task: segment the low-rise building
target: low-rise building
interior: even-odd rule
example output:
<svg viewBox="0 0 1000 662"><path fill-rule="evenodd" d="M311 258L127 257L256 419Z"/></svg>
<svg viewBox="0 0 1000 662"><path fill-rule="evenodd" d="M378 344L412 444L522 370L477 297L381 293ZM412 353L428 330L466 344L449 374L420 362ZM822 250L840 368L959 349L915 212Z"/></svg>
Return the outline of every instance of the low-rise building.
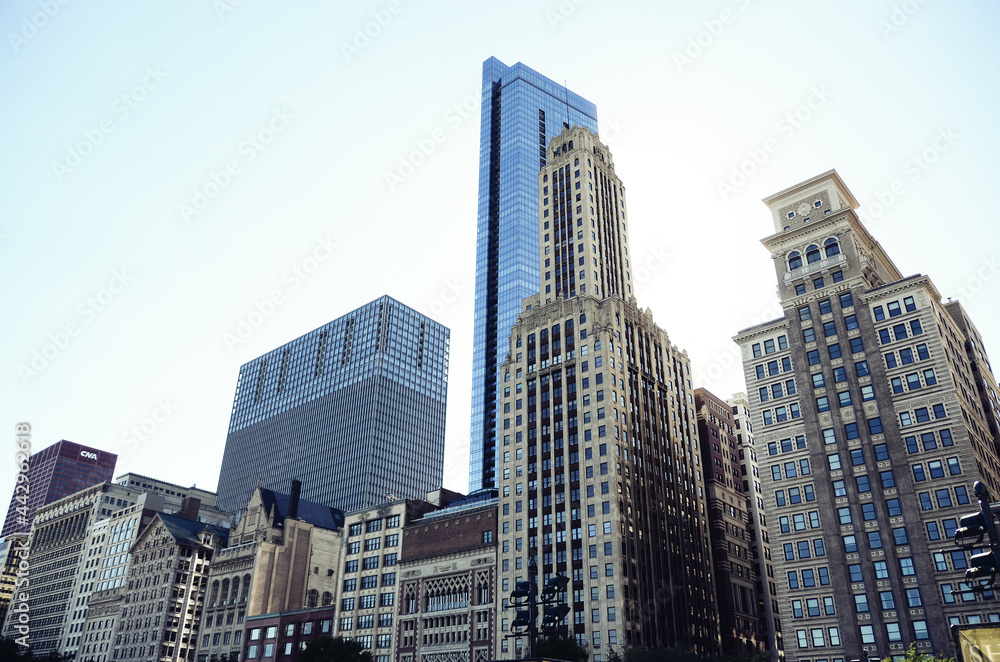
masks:
<svg viewBox="0 0 1000 662"><path fill-rule="evenodd" d="M300 498L301 483L293 481L289 495L258 487L239 521L230 532L230 546L217 550L210 572L208 594L199 635L198 658L200 662L231 659L244 651L245 624L248 617L332 605L338 582L344 515L338 510Z"/></svg>
<svg viewBox="0 0 1000 662"><path fill-rule="evenodd" d="M497 580L498 500L496 490L481 490L440 510L427 513L404 528L399 567L398 622L391 660L395 662L483 662L493 658L494 639L499 629L496 624Z"/></svg>

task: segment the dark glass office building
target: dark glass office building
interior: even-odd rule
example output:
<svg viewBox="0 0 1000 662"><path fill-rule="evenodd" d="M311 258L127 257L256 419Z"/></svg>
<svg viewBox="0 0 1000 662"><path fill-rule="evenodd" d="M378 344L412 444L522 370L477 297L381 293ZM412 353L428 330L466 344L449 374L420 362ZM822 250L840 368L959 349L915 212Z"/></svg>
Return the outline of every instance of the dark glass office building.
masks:
<svg viewBox="0 0 1000 662"><path fill-rule="evenodd" d="M62 440L30 456L27 483L15 486L1 536L29 532L37 509L84 489L105 481L111 482L117 461L118 455L65 440Z"/></svg>
<svg viewBox="0 0 1000 662"><path fill-rule="evenodd" d="M303 484L301 498L346 511L372 506L385 501L386 497L421 498L442 484L448 363L450 332L446 327L385 295L340 318L241 366L218 485L217 507L231 513L241 512L258 484L267 489L282 490L295 478Z"/></svg>
<svg viewBox="0 0 1000 662"><path fill-rule="evenodd" d="M497 368L507 354L509 333L517 319L523 299L537 293L539 280L538 173L544 164L549 140L574 124L598 131L596 105L520 63L510 66L490 57L483 66L475 301L469 491L496 486L496 446Z"/></svg>

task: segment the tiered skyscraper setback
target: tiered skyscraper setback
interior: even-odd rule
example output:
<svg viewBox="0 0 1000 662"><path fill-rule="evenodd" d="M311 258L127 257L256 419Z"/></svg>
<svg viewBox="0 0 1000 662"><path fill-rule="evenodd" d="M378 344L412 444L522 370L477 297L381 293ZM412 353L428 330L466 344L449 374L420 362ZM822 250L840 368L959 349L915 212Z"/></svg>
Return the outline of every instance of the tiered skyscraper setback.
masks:
<svg viewBox="0 0 1000 662"><path fill-rule="evenodd" d="M708 516L689 359L654 322L650 312L638 309L633 295L625 197L608 150L588 128L574 127L554 138L538 176L539 293L524 301L500 369L502 387L498 422L500 510L500 596L506 601L518 581L527 580L529 559L536 558L540 582L556 574L569 576L567 632L590 651L592 662L599 662L611 647L678 647L702 654L718 654L721 648L712 574ZM525 647L524 638L508 639L511 612L501 611L497 657L509 657Z"/></svg>

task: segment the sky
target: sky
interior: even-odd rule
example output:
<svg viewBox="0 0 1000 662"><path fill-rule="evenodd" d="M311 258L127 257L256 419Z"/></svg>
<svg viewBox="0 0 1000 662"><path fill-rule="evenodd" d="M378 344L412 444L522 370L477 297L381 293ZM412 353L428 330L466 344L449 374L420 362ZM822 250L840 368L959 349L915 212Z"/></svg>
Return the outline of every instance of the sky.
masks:
<svg viewBox="0 0 1000 662"><path fill-rule="evenodd" d="M906 0L634 2L575 0L494 3L393 0L272 2L249 0L96 3L10 0L0 4L0 63L4 92L0 111L0 289L5 322L0 328L0 449L12 459L0 476L0 495L14 491L15 424L29 422L33 451L66 439L119 454L117 470L215 490L240 365L386 293L451 328L444 486L467 490L481 71L487 57L525 64L592 101L628 199L636 297L691 360L696 383L724 397L746 389L733 335L745 327L780 316L774 267L760 240L775 231L763 198L835 167L859 202L866 225L904 274L929 274L943 296L961 299L991 350L1000 353L1000 228L988 211L1000 153L998 3Z"/></svg>

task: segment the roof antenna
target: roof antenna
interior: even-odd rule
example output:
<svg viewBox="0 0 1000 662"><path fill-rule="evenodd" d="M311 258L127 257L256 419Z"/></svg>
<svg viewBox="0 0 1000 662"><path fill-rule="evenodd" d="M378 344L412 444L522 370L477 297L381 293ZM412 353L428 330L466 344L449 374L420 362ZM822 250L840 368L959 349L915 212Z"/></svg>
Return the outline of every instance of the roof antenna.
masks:
<svg viewBox="0 0 1000 662"><path fill-rule="evenodd" d="M570 129L569 120L568 90L567 82L564 78L564 100L566 108L566 120L564 123L565 128Z"/></svg>

